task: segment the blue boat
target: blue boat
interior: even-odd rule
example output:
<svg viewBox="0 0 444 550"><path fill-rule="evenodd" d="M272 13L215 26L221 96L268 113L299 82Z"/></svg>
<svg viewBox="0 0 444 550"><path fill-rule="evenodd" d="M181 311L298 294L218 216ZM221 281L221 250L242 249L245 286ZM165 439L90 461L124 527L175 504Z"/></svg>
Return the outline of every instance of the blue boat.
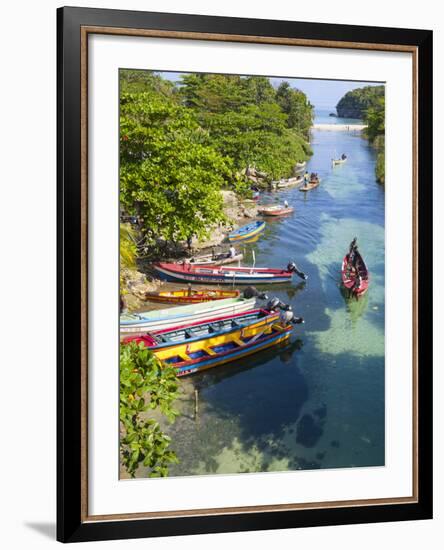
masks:
<svg viewBox="0 0 444 550"><path fill-rule="evenodd" d="M255 221L239 228L228 235L228 239L232 242L237 242L251 239L259 235L265 228L267 222L261 221Z"/></svg>

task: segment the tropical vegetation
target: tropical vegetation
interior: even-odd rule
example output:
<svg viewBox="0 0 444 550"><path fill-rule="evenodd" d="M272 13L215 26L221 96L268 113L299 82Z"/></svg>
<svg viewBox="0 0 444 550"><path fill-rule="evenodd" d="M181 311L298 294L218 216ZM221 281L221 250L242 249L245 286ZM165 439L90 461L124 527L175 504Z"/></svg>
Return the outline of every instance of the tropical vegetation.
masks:
<svg viewBox="0 0 444 550"><path fill-rule="evenodd" d="M147 477L164 477L168 475L170 465L178 462L178 457L170 448L171 438L162 431L159 421L152 417L152 411L173 423L179 413L174 409L173 404L179 393L176 374L174 367L162 366L153 353L141 344L131 343L121 345L120 352L120 426L121 430L120 445L121 462L130 476L134 477L139 466L145 467Z"/></svg>
<svg viewBox="0 0 444 550"><path fill-rule="evenodd" d="M178 82L171 82L154 73L146 71L120 70L120 198L122 207L130 215L137 215L146 240L153 243L162 240L174 243L207 237L213 226L226 222L220 189L230 189L247 197L250 192L250 184L245 175L249 166L264 174L268 180L290 176L296 163L306 160L311 153L308 136L313 117L312 108L305 95L284 82L276 89L268 78L205 74L184 74Z"/></svg>
<svg viewBox="0 0 444 550"><path fill-rule="evenodd" d="M378 98L367 110L364 116L364 121L367 126L365 132L370 142L375 148L377 153L376 168L375 168L377 180L381 183L385 183L385 96Z"/></svg>
<svg viewBox="0 0 444 550"><path fill-rule="evenodd" d="M375 148L377 155L375 171L377 180L381 183L385 183L385 88L382 84L378 86L367 86L350 91L343 96L337 105L337 112L339 117L354 118L361 118L366 125L365 134L369 141Z"/></svg>
<svg viewBox="0 0 444 550"><path fill-rule="evenodd" d="M384 98L385 93L385 89L383 85L379 85L377 86L367 86L349 91L341 98L336 107L338 117L345 118L364 118L366 111L376 103L379 99Z"/></svg>

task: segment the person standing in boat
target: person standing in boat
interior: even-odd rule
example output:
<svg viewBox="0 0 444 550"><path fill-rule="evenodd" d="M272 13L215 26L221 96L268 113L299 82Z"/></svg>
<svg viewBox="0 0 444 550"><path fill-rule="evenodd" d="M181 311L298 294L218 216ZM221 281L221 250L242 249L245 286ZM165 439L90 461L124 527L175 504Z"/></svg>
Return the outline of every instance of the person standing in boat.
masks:
<svg viewBox="0 0 444 550"><path fill-rule="evenodd" d="M287 208L288 208L289 205L287 200L285 200L284 203L284 207Z"/></svg>
<svg viewBox="0 0 444 550"><path fill-rule="evenodd" d="M232 244L229 249L229 252L230 258L234 258L236 255L236 250L234 246Z"/></svg>
<svg viewBox="0 0 444 550"><path fill-rule="evenodd" d="M309 172L307 170L304 174L304 187L307 187L310 180Z"/></svg>

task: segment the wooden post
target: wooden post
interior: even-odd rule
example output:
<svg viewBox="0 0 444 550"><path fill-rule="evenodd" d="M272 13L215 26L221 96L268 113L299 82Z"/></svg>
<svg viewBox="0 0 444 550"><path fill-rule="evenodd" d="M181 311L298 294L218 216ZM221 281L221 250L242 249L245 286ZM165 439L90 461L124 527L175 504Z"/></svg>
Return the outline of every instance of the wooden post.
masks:
<svg viewBox="0 0 444 550"><path fill-rule="evenodd" d="M194 391L195 402L194 405L194 416L196 420L198 416L199 406L198 395L198 391L196 388Z"/></svg>

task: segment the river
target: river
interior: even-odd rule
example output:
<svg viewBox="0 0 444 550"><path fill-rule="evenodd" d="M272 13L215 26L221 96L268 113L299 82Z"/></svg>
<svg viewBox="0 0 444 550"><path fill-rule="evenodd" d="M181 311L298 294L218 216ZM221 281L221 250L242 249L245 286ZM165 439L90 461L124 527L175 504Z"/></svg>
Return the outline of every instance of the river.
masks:
<svg viewBox="0 0 444 550"><path fill-rule="evenodd" d="M317 172L322 179L321 186L307 193L300 193L297 187L263 195L263 201L287 202L296 209L291 217L267 221L267 230L255 244L245 245L246 265L251 265L253 249L257 266L284 267L292 260L310 277L304 285L295 276L292 285L267 288L268 294L291 304L295 313L305 319L305 325L295 325L290 344L180 380L183 393L177 404L183 415L167 429L180 462L170 468L170 475L177 476L305 469L383 466L384 460L384 188L377 183L374 176L375 154L359 133L339 131L312 131L313 156L307 166L307 170ZM359 302L347 302L341 293L340 280L341 260L354 236L369 268L371 280L368 294ZM331 158L346 152L349 159L346 164L331 169ZM344 123L341 119L318 117L317 122ZM195 389L198 389L198 415L194 419Z"/></svg>

